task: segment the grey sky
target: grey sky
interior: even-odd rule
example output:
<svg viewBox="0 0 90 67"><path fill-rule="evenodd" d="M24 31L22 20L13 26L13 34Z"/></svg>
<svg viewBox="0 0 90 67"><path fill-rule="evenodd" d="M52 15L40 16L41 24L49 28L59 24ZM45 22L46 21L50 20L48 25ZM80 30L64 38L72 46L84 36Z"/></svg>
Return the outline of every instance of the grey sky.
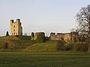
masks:
<svg viewBox="0 0 90 67"><path fill-rule="evenodd" d="M8 31L10 32L9 23L10 19L14 19L14 20L18 18L20 18L23 26L23 29L24 33L31 33L32 31L34 32L39 31L43 31L47 33L54 32L70 32L71 29L75 27L76 23L75 20L75 16L77 12L78 12L81 7L85 7L85 6L89 5L90 1L90 0L0 0L0 35L5 35L5 32Z"/></svg>

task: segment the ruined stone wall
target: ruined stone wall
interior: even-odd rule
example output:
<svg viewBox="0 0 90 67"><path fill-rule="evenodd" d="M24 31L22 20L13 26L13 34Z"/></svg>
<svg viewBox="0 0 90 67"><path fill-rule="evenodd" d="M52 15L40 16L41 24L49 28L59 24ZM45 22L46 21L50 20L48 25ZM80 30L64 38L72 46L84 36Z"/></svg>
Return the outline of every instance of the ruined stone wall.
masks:
<svg viewBox="0 0 90 67"><path fill-rule="evenodd" d="M70 32L72 33L51 33L50 36L50 40L62 40L62 39L66 42L72 41L76 41L78 37L77 38L78 34L79 33L72 32L74 33Z"/></svg>
<svg viewBox="0 0 90 67"><path fill-rule="evenodd" d="M64 41L68 42L71 41L71 33L65 33L63 39L64 37Z"/></svg>
<svg viewBox="0 0 90 67"><path fill-rule="evenodd" d="M31 40L36 40L38 42L44 42L45 40L45 33L43 32L35 32L33 36L31 34Z"/></svg>
<svg viewBox="0 0 90 67"><path fill-rule="evenodd" d="M55 34L57 33L51 33L50 35L50 39L53 40L59 40L63 39L64 34L60 33Z"/></svg>

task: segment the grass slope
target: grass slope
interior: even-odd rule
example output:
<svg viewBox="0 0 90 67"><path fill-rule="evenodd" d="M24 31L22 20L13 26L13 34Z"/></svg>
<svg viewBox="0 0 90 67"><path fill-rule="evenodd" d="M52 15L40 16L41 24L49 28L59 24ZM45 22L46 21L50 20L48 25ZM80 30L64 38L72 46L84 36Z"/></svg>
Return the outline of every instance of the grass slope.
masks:
<svg viewBox="0 0 90 67"><path fill-rule="evenodd" d="M0 51L39 51L37 52L42 51L40 52L45 51L56 51L56 41L47 41L43 43L37 43L33 41L31 41L30 36L22 36L18 37L14 36L6 36L8 37L4 36L6 37L0 37L0 49L1 47ZM8 42L8 49L2 49L4 44L6 43L4 42Z"/></svg>
<svg viewBox="0 0 90 67"><path fill-rule="evenodd" d="M4 42L8 42L8 49L22 49L27 48L27 47L32 45L33 43L30 39L30 37L28 36L23 36L19 37L13 36L9 36L5 37L0 37L0 48L2 49L4 44L6 43Z"/></svg>
<svg viewBox="0 0 90 67"><path fill-rule="evenodd" d="M56 51L56 41L47 41L44 43L36 43L31 46L30 46L23 50L26 51L32 51L39 52L40 51L41 52L46 51L44 52L52 51Z"/></svg>

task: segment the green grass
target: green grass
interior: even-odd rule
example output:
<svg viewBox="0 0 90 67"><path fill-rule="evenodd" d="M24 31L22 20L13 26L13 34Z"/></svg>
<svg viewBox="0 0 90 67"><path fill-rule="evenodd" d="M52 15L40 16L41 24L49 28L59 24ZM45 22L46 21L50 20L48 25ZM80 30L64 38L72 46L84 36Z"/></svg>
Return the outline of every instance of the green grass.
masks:
<svg viewBox="0 0 90 67"><path fill-rule="evenodd" d="M7 36L1 37L0 38L0 48L2 49L4 44L5 44L6 41L8 44L8 49L22 49L27 48L27 47L32 45L34 43L29 39L32 37L28 36L18 36L20 37L12 36L8 36L6 37Z"/></svg>
<svg viewBox="0 0 90 67"><path fill-rule="evenodd" d="M32 43L34 42L29 39L31 37L15 37L9 36L11 37L1 37L0 40L0 67L90 67L90 53L80 52L73 52L75 51L69 52L59 52L57 51L56 53L56 41L47 41L44 43ZM1 49L3 46L4 42L6 42L6 40L9 44L9 48L7 49Z"/></svg>
<svg viewBox="0 0 90 67"><path fill-rule="evenodd" d="M14 36L6 36L8 37L4 36L6 37L0 37L0 52L3 51L3 52L7 51L11 51L9 52L14 51L29 51L33 52L32 51L37 52L41 51L39 52L46 51L56 51L56 41L47 41L43 43L37 43L34 41L30 40L30 36L22 36L18 37ZM4 48L3 44L4 46L5 42L8 42L8 49L6 50L2 49Z"/></svg>
<svg viewBox="0 0 90 67"><path fill-rule="evenodd" d="M37 52L39 53L35 52L31 52L33 53L27 52L0 52L0 67L90 67L90 53L76 52Z"/></svg>
<svg viewBox="0 0 90 67"><path fill-rule="evenodd" d="M33 52L31 51L40 52L38 51L42 52L45 51L46 52L51 51L49 52L54 51L56 51L56 41L47 41L43 43L36 43L31 46L30 46L23 50L26 51L30 51Z"/></svg>

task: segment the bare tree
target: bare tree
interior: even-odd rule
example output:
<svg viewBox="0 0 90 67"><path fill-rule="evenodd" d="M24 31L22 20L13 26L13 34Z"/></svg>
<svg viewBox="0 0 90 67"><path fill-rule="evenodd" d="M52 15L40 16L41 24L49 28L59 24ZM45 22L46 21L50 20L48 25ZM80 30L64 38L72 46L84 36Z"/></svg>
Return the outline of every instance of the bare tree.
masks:
<svg viewBox="0 0 90 67"><path fill-rule="evenodd" d="M81 36L85 38L85 41L87 41L89 46L90 46L90 40L89 42L90 38L90 5L89 5L86 7L81 8L77 15L76 14L76 19L78 23L77 31L78 31Z"/></svg>

